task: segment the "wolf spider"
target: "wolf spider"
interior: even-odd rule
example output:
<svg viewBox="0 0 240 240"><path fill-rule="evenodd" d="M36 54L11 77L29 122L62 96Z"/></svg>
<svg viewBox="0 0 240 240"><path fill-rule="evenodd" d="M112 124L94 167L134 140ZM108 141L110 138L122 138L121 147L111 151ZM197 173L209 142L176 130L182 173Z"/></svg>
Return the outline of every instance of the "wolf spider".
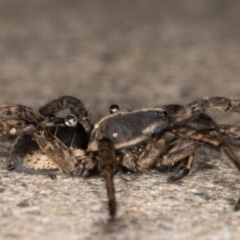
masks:
<svg viewBox="0 0 240 240"><path fill-rule="evenodd" d="M106 184L110 218L114 219L116 212L116 204L113 178L116 170L125 170L133 172L142 172L151 168L161 169L181 164L181 166L176 174L169 177L168 181L173 182L183 178L189 173L194 163L196 150L201 147L206 147L224 151L235 166L240 170L240 160L225 141L225 137L235 140L239 140L240 134L240 126L232 125L218 125L214 120L204 113L208 108L225 112L229 111L240 112L240 100L233 100L221 97L215 97L207 98L191 103L185 107L174 104L161 107L152 107L121 111L117 105L110 106L110 114L102 118L94 124L90 120L87 109L81 101L73 97L63 96L47 104L36 111L31 108L20 105L0 105L0 134L15 134L19 135L12 146L10 156L7 162L7 169L37 174L51 174L55 171L60 170L68 174L85 177L94 173L101 173L104 177ZM69 109L71 113L64 118L53 115L64 109ZM240 198L233 209L237 210L240 208Z"/></svg>

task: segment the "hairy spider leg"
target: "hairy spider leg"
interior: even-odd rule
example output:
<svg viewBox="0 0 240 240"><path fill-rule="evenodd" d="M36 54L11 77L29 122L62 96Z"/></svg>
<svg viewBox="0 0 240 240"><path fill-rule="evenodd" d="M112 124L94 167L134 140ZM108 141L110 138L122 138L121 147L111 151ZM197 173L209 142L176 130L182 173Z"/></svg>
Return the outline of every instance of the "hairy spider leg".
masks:
<svg viewBox="0 0 240 240"><path fill-rule="evenodd" d="M104 176L107 190L108 201L109 209L109 213L112 220L115 217L116 213L116 204L115 193L113 177L116 170L116 159L115 150L112 143L110 139L104 138L99 140L98 149L98 153L99 159L100 169Z"/></svg>
<svg viewBox="0 0 240 240"><path fill-rule="evenodd" d="M196 147L200 146L204 146L216 149L217 150L223 149L230 159L239 170L240 170L240 158L237 156L235 154L230 147L226 143L219 139L208 134L201 133L201 132L189 126L176 126L166 130L168 131L172 134L179 138L184 139L192 140L192 141L197 143ZM169 164L169 161L172 161L167 158L165 159L167 160L162 163L165 164Z"/></svg>
<svg viewBox="0 0 240 240"><path fill-rule="evenodd" d="M191 103L178 111L171 117L173 124L176 124L183 123L191 121L197 117L200 114L204 112L208 109L214 109L223 112L231 111L236 112L240 112L240 100L234 100L222 97L206 97L202 99L202 100Z"/></svg>
<svg viewBox="0 0 240 240"><path fill-rule="evenodd" d="M79 99L69 96L63 96L59 98L50 102L43 106L39 108L39 111L42 115L47 116L58 112L64 109L69 109L71 113L72 114L76 116L79 122L84 128L87 133L89 133L92 129L92 125L90 120L88 116L88 111L84 105Z"/></svg>
<svg viewBox="0 0 240 240"><path fill-rule="evenodd" d="M200 146L204 146L212 148L218 151L222 149L240 172L240 159L234 152L227 143L217 138L207 134L202 133L194 128L187 126L177 126L169 129L168 131L175 135L175 136L180 138L174 146L165 152L161 159L161 165L165 166L182 160L184 155L189 156L195 152ZM240 200L239 198L234 209L239 210ZM187 147L183 146L187 143Z"/></svg>
<svg viewBox="0 0 240 240"><path fill-rule="evenodd" d="M9 116L13 117L16 119L23 120L25 121L36 125L44 120L44 116L33 110L32 108L21 105L1 105L0 108L0 118L4 120L4 118L9 118Z"/></svg>
<svg viewBox="0 0 240 240"><path fill-rule="evenodd" d="M18 133L20 129L22 129L25 125L26 127L26 121L17 119L5 119L7 120L2 120L0 123L0 135L9 134L14 135Z"/></svg>

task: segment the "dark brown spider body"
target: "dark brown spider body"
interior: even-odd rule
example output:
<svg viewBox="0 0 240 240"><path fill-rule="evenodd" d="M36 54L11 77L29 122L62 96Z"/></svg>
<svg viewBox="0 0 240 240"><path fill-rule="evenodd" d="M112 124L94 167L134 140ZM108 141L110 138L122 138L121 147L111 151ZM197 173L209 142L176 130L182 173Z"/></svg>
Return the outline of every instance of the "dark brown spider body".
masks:
<svg viewBox="0 0 240 240"><path fill-rule="evenodd" d="M132 147L142 143L147 140L150 140L154 134L158 134L169 125L169 121L166 110L163 108L144 108L131 111L120 111L105 117L95 124L93 129L88 147L88 151L97 151L98 147L97 148L98 142L102 137L108 138L112 141L116 150L121 149Z"/></svg>
<svg viewBox="0 0 240 240"><path fill-rule="evenodd" d="M181 163L181 167L177 173L169 178L170 183L186 176L194 164L196 150L201 147L206 147L218 150L223 150L236 167L240 171L240 160L225 141L225 137L235 140L240 140L240 127L231 125L219 125L203 112L208 108L224 111L233 111L240 112L240 101L227 99L222 97L206 98L183 107L178 105L168 105L161 107L142 108L133 110L120 110L116 104L109 109L111 114L104 117L94 124L90 121L87 110L81 101L72 97L64 96L45 105L38 112L21 105L0 105L0 134L19 134L20 136L15 142L12 148L10 157L7 164L9 170L13 169L30 173L45 174L58 170L72 175L85 177L96 171L104 176L108 195L110 217L114 218L116 211L116 204L113 179L115 171L123 169L134 172L141 172L151 168L159 169L172 167ZM56 117L51 115L65 108L70 109L70 114L65 119ZM234 210L240 209L240 200L238 200Z"/></svg>

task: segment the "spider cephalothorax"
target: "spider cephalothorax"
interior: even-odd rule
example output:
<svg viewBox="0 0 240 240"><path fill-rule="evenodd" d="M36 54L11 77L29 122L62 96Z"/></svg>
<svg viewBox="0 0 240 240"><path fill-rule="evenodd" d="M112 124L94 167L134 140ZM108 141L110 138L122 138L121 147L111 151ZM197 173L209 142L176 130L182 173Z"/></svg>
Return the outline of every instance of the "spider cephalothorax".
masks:
<svg viewBox="0 0 240 240"><path fill-rule="evenodd" d="M86 177L92 173L100 173L104 175L108 196L110 217L114 218L116 211L116 204L113 178L115 171L123 169L134 172L141 172L151 168L161 169L175 166L181 163L178 173L169 178L170 183L180 179L189 173L194 163L196 150L200 147L208 147L218 150L223 150L240 171L240 160L225 141L225 137L235 140L240 138L240 127L233 125L219 125L203 112L208 108L224 111L233 111L240 112L240 100L232 100L220 97L206 98L183 107L178 105L168 105L161 107L152 107L129 110L120 110L117 105L111 105L109 114L93 124L89 118L87 110L82 102L74 97L64 96L45 105L37 111L21 105L0 105L0 134L20 134L12 147L10 157L7 162L7 169L39 174L49 174L57 170L73 175ZM65 108L70 109L70 114L65 118L57 117L53 115ZM235 210L240 209L240 199L235 206Z"/></svg>

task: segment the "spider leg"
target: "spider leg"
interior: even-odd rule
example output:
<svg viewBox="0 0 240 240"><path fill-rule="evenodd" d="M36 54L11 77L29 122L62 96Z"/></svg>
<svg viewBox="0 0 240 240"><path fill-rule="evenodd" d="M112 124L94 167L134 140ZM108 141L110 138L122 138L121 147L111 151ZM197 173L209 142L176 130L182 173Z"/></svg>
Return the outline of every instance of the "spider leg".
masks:
<svg viewBox="0 0 240 240"><path fill-rule="evenodd" d="M240 126L236 125L219 125L218 127L221 132L223 136L225 136L230 139L237 141L240 140Z"/></svg>
<svg viewBox="0 0 240 240"><path fill-rule="evenodd" d="M196 150L195 145L199 146L192 141L187 140L186 139L184 143L181 139L181 145L177 144L176 137L172 132L166 131L165 133L161 133L159 136L154 138L150 141L135 149L134 152L129 151L125 151L121 159L120 164L123 167L133 172L143 171L150 168L155 167L159 168L165 167L172 166L172 163L176 163L185 159L185 158L189 158L189 162L186 163L187 170L182 170L181 175L188 171L189 172L188 168L193 165L190 163L193 162L193 157L189 156ZM169 146L171 146L172 152L169 151L167 157L170 157L170 153L174 152L174 157L178 159L171 159L171 162L168 164L163 164L159 162L159 158L164 154L166 154L166 149L169 149ZM173 141L176 146L173 149ZM174 149L176 149L177 154L175 154ZM179 153L183 149L183 154Z"/></svg>
<svg viewBox="0 0 240 240"><path fill-rule="evenodd" d="M171 176L168 180L170 182L174 182L179 180L186 176L190 171L195 161L195 152L200 146L200 144L190 139L183 139L181 138L174 141L165 148L165 152L163 150L161 155L158 159L156 163L156 167L161 169L163 167L175 165L177 163L181 162L180 169L178 173ZM166 132L165 135L166 137Z"/></svg>
<svg viewBox="0 0 240 240"><path fill-rule="evenodd" d="M154 167L160 168L170 166L171 168L172 163L175 163L189 157L189 155L193 154L196 149L192 145L197 145L193 141L185 140L184 145L182 139L180 145L175 143L178 141L174 142L176 148L171 148L171 155L173 151L174 153L174 157L178 159L171 159L171 163L163 165L159 160L159 157L163 155L170 146L172 146L171 142L176 137L171 133L166 132L163 137L156 138L142 146L141 146L133 152L129 151L125 151L121 159L120 164L123 167L133 172L141 172L147 169ZM193 164L186 163L187 169ZM188 170L182 170L181 175L187 171ZM170 157L170 151L168 151L168 155L165 157ZM182 154L180 152L182 148L184 150ZM175 150L179 153L177 154L174 152ZM188 172L191 170L189 168ZM191 144L190 146L189 141ZM192 157L189 158L192 159Z"/></svg>
<svg viewBox="0 0 240 240"><path fill-rule="evenodd" d="M167 139L161 139L160 137L160 140L154 139L151 141L147 142L144 144L128 150L124 150L120 158L119 164L122 168L130 171L135 173L140 172L141 172L154 166L155 164L156 158L163 152L167 145L166 140Z"/></svg>
<svg viewBox="0 0 240 240"><path fill-rule="evenodd" d="M14 135L21 129L25 126L26 126L26 122L24 120L12 119L6 119L8 120L4 120L0 122L0 135L9 134Z"/></svg>
<svg viewBox="0 0 240 240"><path fill-rule="evenodd" d="M240 159L233 151L230 147L230 146L220 139L219 139L208 134L202 133L199 131L191 127L187 126L175 126L177 127L173 127L168 130L172 134L179 138L191 140L197 144L196 147L202 146L206 146L218 150L222 149L227 155L237 168L240 172ZM164 162L164 163L168 164L168 161Z"/></svg>
<svg viewBox="0 0 240 240"><path fill-rule="evenodd" d="M44 116L33 110L32 108L21 105L1 105L0 108L0 119L6 120L4 119L6 118L13 117L16 119L25 121L36 125L44 120Z"/></svg>
<svg viewBox="0 0 240 240"><path fill-rule="evenodd" d="M30 123L25 120L17 119L5 119L1 121L0 122L0 135L8 134L13 135L19 135L22 133L22 129L28 125ZM54 127L57 131L57 127L61 126L61 127L65 126L65 124L55 123L54 122L42 121L43 122L39 123L39 126L43 128L48 127Z"/></svg>
<svg viewBox="0 0 240 240"><path fill-rule="evenodd" d="M206 111L208 108L217 110L223 112L231 111L236 112L240 112L240 100L232 100L227 98L221 97L207 97L203 99L202 100L191 103L178 111L177 111L175 115L174 113L171 119L173 123L183 123L191 121L195 118L200 114Z"/></svg>
<svg viewBox="0 0 240 240"><path fill-rule="evenodd" d="M237 202L236 202L234 207L234 211L236 211L240 210L240 196Z"/></svg>
<svg viewBox="0 0 240 240"><path fill-rule="evenodd" d="M126 152L126 154L125 152L121 158L120 162L120 166L125 169L132 171L130 172L134 172L136 173L138 171L136 163L137 161L137 156L134 154L130 152Z"/></svg>
<svg viewBox="0 0 240 240"><path fill-rule="evenodd" d="M177 126L167 130L177 137L181 138L180 139L173 149L167 150L162 157L161 162L162 165L168 165L176 162L182 160L185 155L189 156L195 152L195 150L201 146L205 146L216 149L216 150L220 150L222 149L240 172L240 158L236 155L235 154L228 144L227 144L220 139L204 133L202 133L195 129L188 126ZM187 139L189 144L187 145L190 147L183 147L181 145L181 139L183 139L183 145L186 144L186 140L185 142L184 139ZM240 208L240 199L239 199L236 204L234 209L237 210Z"/></svg>
<svg viewBox="0 0 240 240"><path fill-rule="evenodd" d="M217 125L213 119L211 117L204 113L201 113L195 117L192 121L192 123L206 127L216 127ZM184 110L184 106L176 104L172 104L168 105L165 105L166 108L171 116L175 116L177 112L178 113ZM174 120L174 117L173 118Z"/></svg>
<svg viewBox="0 0 240 240"><path fill-rule="evenodd" d="M59 98L48 103L40 108L39 111L42 115L47 116L58 112L64 109L69 109L71 113L72 114L77 117L77 118L79 122L84 128L88 134L91 130L92 126L88 116L88 112L86 108L82 102L76 98L69 96L63 96Z"/></svg>
<svg viewBox="0 0 240 240"><path fill-rule="evenodd" d="M193 153L189 156L185 158L187 159L184 159L184 165L181 166L179 171L178 173L173 175L168 178L168 182L174 182L178 181L188 175L194 164L195 160L195 154Z"/></svg>
<svg viewBox="0 0 240 240"><path fill-rule="evenodd" d="M104 176L107 190L108 201L109 209L109 213L112 220L115 217L116 211L116 204L115 193L113 177L116 170L116 157L114 148L112 143L111 140L107 139L108 138L104 138L100 140L99 141L98 148L98 152L100 167L100 169Z"/></svg>

